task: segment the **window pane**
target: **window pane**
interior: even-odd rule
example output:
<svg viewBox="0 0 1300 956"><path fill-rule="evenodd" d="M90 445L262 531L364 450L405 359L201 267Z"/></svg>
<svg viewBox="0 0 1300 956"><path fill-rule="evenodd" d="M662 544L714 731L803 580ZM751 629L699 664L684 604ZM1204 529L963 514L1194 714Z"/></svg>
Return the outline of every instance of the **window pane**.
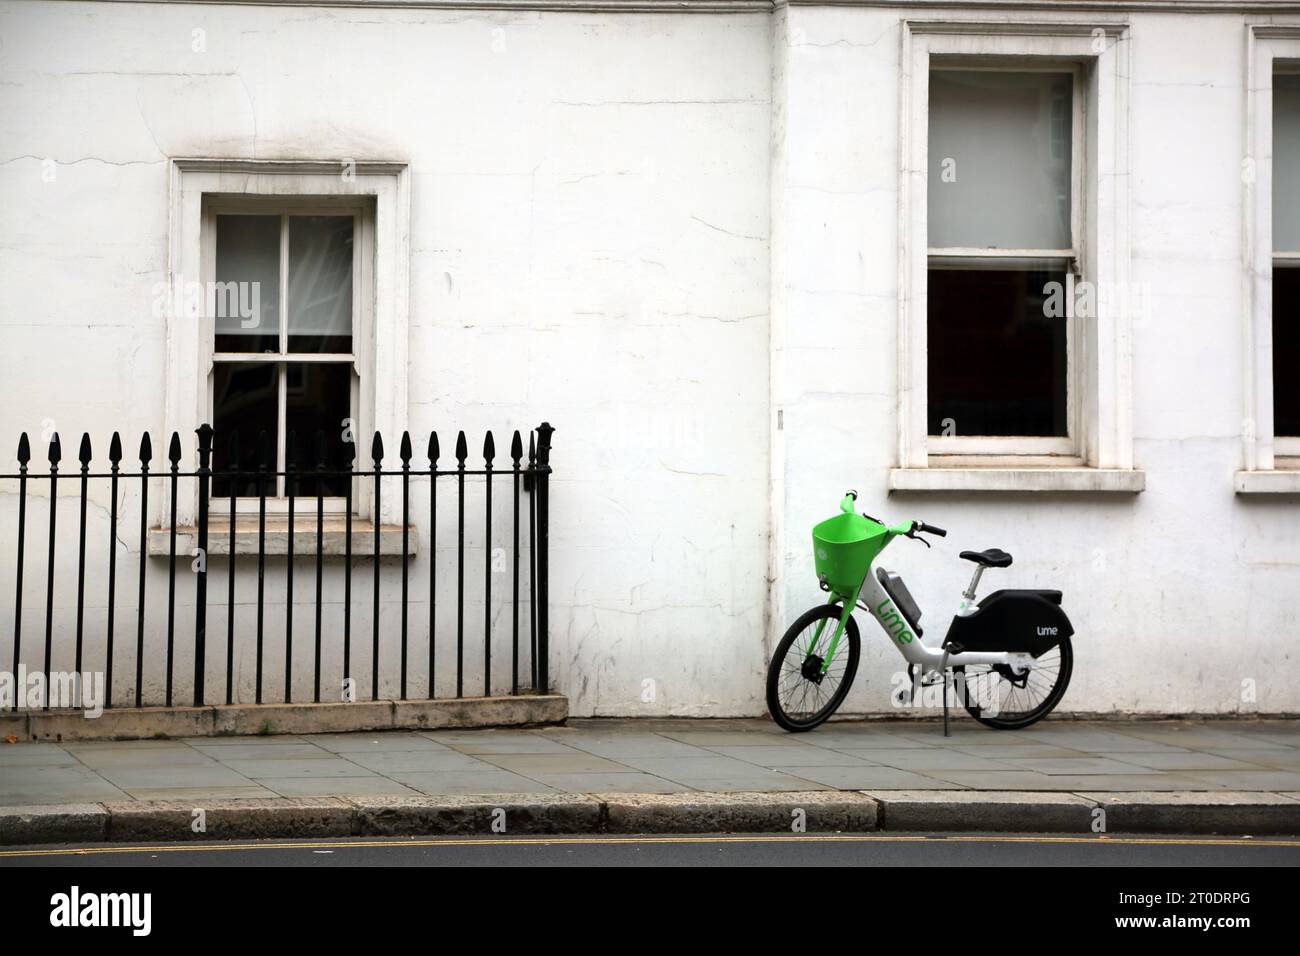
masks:
<svg viewBox="0 0 1300 956"><path fill-rule="evenodd" d="M351 216L295 216L290 218L288 303L288 351L293 352L327 352L350 353L352 349L352 308L353 220Z"/></svg>
<svg viewBox="0 0 1300 956"><path fill-rule="evenodd" d="M1071 230L1072 74L935 70L930 73L929 100L928 244L933 247L1072 249Z"/></svg>
<svg viewBox="0 0 1300 956"><path fill-rule="evenodd" d="M1273 347L1272 351L1273 373L1274 434L1283 437L1300 437L1300 268L1275 268L1273 274Z"/></svg>
<svg viewBox="0 0 1300 956"><path fill-rule="evenodd" d="M270 453L270 471L276 470L277 424L278 414L277 365L272 363L217 363L214 367L213 427L214 431L213 468L218 471L228 470L231 464L229 452L232 432L239 432L238 467L241 472L257 471L259 432L266 431ZM239 476L236 492L239 496L256 496L257 490L254 480ZM230 478L214 478L213 496L228 497L230 492ZM268 497L276 496L276 480L270 477L264 484Z"/></svg>
<svg viewBox="0 0 1300 956"><path fill-rule="evenodd" d="M1273 186L1272 205L1273 227L1273 247L1275 251L1300 252L1300 74L1277 74L1273 81Z"/></svg>
<svg viewBox="0 0 1300 956"><path fill-rule="evenodd" d="M219 352L279 352L280 216L260 216L218 215L216 219L216 253L215 276L218 285L215 297L215 349Z"/></svg>
<svg viewBox="0 0 1300 956"><path fill-rule="evenodd" d="M316 432L324 432L327 470L344 470L356 455L354 448L342 442L344 420L350 417L351 369L347 363L314 364L306 363L290 363L287 367L287 397L286 428L295 435L292 447L288 447L287 460L293 462L296 468L308 469L316 465ZM346 492L346 478L334 477L321 481L325 495L342 497ZM304 479L295 492L302 495L316 495L318 482L314 479ZM371 466L367 460L356 467Z"/></svg>
<svg viewBox="0 0 1300 956"><path fill-rule="evenodd" d="M1063 290L1066 273L1054 271L931 269L928 275L928 425L929 435L984 436L1067 436L1067 319L1054 315L1063 297L1048 301L1054 281Z"/></svg>

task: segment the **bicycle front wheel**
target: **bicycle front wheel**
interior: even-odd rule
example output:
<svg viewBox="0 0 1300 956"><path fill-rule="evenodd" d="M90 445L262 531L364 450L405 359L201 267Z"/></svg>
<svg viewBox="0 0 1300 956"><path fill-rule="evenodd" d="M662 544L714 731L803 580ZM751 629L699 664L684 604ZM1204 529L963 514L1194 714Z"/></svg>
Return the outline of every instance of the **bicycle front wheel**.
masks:
<svg viewBox="0 0 1300 956"><path fill-rule="evenodd" d="M792 624L779 643L769 666L767 678L767 700L770 714L776 723L786 731L799 732L813 729L829 718L842 703L852 684L859 663L860 639L858 628L851 615L828 667L823 667L842 612L839 605L827 604L808 610Z"/></svg>

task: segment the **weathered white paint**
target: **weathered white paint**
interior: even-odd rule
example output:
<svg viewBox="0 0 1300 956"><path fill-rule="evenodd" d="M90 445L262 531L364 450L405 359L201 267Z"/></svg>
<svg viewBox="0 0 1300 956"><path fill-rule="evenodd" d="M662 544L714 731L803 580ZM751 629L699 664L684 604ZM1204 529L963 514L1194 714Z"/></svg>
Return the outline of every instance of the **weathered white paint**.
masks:
<svg viewBox="0 0 1300 956"><path fill-rule="evenodd" d="M385 163L405 171L411 217L391 294L409 297L407 336L384 353L407 356L406 397L392 400L386 420L419 436L465 427L474 452L490 426L502 457L510 428L554 422L551 678L578 714L760 714L765 653L788 619L817 600L807 530L852 486L870 514L923 518L952 532L933 552L902 541L885 554L926 610L927 636L937 639L969 573L957 550L1001 546L1017 555L1013 569L988 573L984 585L1061 586L1077 629L1075 681L1063 707L1078 711L1300 711L1295 671L1300 515L1293 498L1233 491L1296 490L1290 475L1268 484L1234 475L1261 462L1243 454L1259 360L1248 333L1245 155L1248 14L1205 5L1135 4L1047 13L1018 4L813 6L689 5L674 12L491 10L470 4L312 6L16 1L0 9L0 280L4 290L0 441L57 426L69 475L81 431L90 431L101 459L115 428L131 453L141 431L151 429L160 463L177 388L165 325L149 308L178 235L169 183L178 159ZM900 425L901 371L924 361L898 324L911 205L900 204L900 162L911 117L901 80L906 19L1006 25L1006 34L1124 32L1128 67L1113 72L1127 133L1127 198L1112 211L1132 282L1150 284L1154 308L1146 324L1107 332L1114 359L1097 367L1098 473L951 470L939 490L889 492L890 483L937 482ZM43 620L45 489L31 483L23 655L35 662ZM56 656L70 659L75 588L75 481L61 484ZM108 504L102 492L91 502L87 666L101 665ZM870 631L850 711L884 711L900 657ZM139 502L123 497L118 572L133 601ZM274 569L268 584L268 671L278 686L283 584ZM338 677L340 567L328 567L327 684ZM130 603L119 606L118 693L131 686L135 618ZM0 486L0 568L11 574L16 499L12 481ZM188 693L190 590L179 591L178 694ZM363 598L353 624L357 673L369 675L369 606ZM472 590L466 620L471 674L481 655L482 593ZM428 580L428 508L421 495L412 504L421 538L411 580ZM438 567L453 569L454 514L439 510ZM384 593L384 655L396 653L396 584ZM11 655L12 597L0 591L0 663ZM165 598L165 562L151 558L150 603ZM240 633L252 626L252 588L241 583ZM497 618L497 661L505 661L509 620ZM239 656L241 696L251 687L251 655ZM149 660L147 696L160 697L161 671ZM455 609L450 589L438 594L442 622ZM472 539L468 567L481 568L483 542ZM1242 703L1242 681L1256 681L1257 700ZM147 646L160 648L163 632L151 621ZM494 581L494 614L507 588Z"/></svg>

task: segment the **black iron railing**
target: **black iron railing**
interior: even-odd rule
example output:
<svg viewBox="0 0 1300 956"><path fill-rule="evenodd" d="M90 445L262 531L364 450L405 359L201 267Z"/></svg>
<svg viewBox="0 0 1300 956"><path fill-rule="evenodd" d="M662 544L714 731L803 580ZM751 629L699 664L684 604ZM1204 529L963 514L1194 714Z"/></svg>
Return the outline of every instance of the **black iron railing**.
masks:
<svg viewBox="0 0 1300 956"><path fill-rule="evenodd" d="M79 451L79 525L74 637L74 673L81 675L86 644L87 506L91 481L109 482L109 552L105 577L107 621L104 634L106 707L112 707L113 669L118 657L116 607L119 595L119 492L139 483L139 562L135 604L133 705L143 707L144 664L153 647L146 647L147 583L150 573L150 484L161 482L168 497L166 555L167 583L164 704L173 706L177 639L177 533L194 534L200 559L194 564L193 705L204 706L208 681L209 544L213 536L226 538L224 701L235 703L235 650L241 639L235 613L242 557L256 560L255 703L263 703L265 675L268 500L273 500L278 480L284 478L286 522L284 653L284 703L294 703L294 649L294 559L314 557L313 701L321 702L326 496L328 478L344 488L342 670L345 686L353 677L353 578L365 559L371 562L371 700L379 700L381 669L382 491L385 477L401 488L399 699L408 699L409 653L413 631L410 522L413 479L426 479L429 510L427 605L423 630L428 699L434 699L442 621L439 615L437 525L440 479L453 479L457 511L455 649L455 697L466 696L466 480L481 481L484 494L483 695L493 693L493 479L510 478L510 694L548 691L548 488L552 426L545 422L529 433L526 458L520 431L513 434L507 468L495 469L496 448L490 431L482 447L483 467L470 467L465 432L457 434L453 467L438 468L441 452L436 432L429 434L424 468L415 467L411 438L403 432L398 453L400 468L383 469L384 448L380 433L374 433L368 468L328 464L323 434L316 433L314 461L304 466L291 460L277 470L265 431L257 437L256 469L240 468L239 435L218 436L207 423L197 428L197 468L183 471L180 434L171 434L165 475L150 471L154 451L148 433L141 438L138 471L122 471L122 442L116 432L110 441L107 472L92 472L91 438L83 434ZM25 661L23 602L29 483L48 481L49 504L42 669L48 680L53 665L61 444L56 432L48 444L48 475L30 474L31 447L25 432L18 443L18 472L0 477L17 483L16 555L12 657L15 676ZM373 554L354 554L354 487L369 480L372 493ZM256 500L256 548L238 553L240 502ZM192 481L198 497L195 527L178 529L177 511L182 485ZM295 552L294 532L314 527L315 548ZM214 444L226 441L224 468L213 468ZM230 511L214 515L211 505L218 500ZM302 522L302 501L315 506ZM227 493L217 500L212 494L219 483ZM526 523L527 547L521 541L521 526ZM291 432L286 448L297 448ZM520 557L527 561L525 583Z"/></svg>

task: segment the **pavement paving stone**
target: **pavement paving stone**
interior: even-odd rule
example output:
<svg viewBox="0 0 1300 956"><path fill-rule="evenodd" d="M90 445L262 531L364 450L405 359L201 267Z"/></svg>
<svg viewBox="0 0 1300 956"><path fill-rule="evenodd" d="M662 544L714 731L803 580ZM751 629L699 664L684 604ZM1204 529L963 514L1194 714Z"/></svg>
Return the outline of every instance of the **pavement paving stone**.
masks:
<svg viewBox="0 0 1300 956"><path fill-rule="evenodd" d="M860 756L845 752L816 747L749 747L722 746L711 748L712 752L762 766L770 767L779 764L786 767L809 766L827 767L832 766L861 766L879 761L874 755L879 751L859 751Z"/></svg>
<svg viewBox="0 0 1300 956"><path fill-rule="evenodd" d="M536 780L555 790L572 793L668 793L691 792L691 787L648 774L633 772L613 773L571 773L563 774L537 773L529 774L530 779Z"/></svg>
<svg viewBox="0 0 1300 956"><path fill-rule="evenodd" d="M384 774L396 771L463 771L487 769L492 766L477 758L448 748L439 748L434 750L358 752L350 750L339 755L346 760L365 769Z"/></svg>
<svg viewBox="0 0 1300 956"><path fill-rule="evenodd" d="M375 775L367 777L303 777L269 778L258 781L262 786L280 796L289 797L362 796L415 796L417 791L385 777Z"/></svg>
<svg viewBox="0 0 1300 956"><path fill-rule="evenodd" d="M885 766L846 767L842 766L816 767L799 766L777 768L787 773L829 787L842 790L893 789L960 789L957 785L926 774Z"/></svg>
<svg viewBox="0 0 1300 956"><path fill-rule="evenodd" d="M256 760L240 759L226 761L224 765L229 770L254 780L269 778L363 777L378 775L349 760L333 756L329 759L292 757L288 758L272 758Z"/></svg>
<svg viewBox="0 0 1300 956"><path fill-rule="evenodd" d="M339 754L407 752L448 752L450 747L434 740L424 734L413 732L390 731L383 733L347 733L314 735L309 738L311 743L324 750Z"/></svg>
<svg viewBox="0 0 1300 956"><path fill-rule="evenodd" d="M523 775L498 769L485 771L415 772L399 772L392 775L394 780L415 791L430 795L446 794L459 795L503 793L538 793L555 792L549 786Z"/></svg>
<svg viewBox="0 0 1300 956"><path fill-rule="evenodd" d="M683 791L924 790L1143 792L1300 792L1300 722L1291 720L1087 721L1051 720L1021 731L995 732L962 717L954 720L951 738L937 721L839 720L805 734L787 734L765 719L572 719L562 728L406 731L114 741L0 743L0 806L47 805L93 801L264 797L269 793L290 796L598 792L674 793Z"/></svg>

